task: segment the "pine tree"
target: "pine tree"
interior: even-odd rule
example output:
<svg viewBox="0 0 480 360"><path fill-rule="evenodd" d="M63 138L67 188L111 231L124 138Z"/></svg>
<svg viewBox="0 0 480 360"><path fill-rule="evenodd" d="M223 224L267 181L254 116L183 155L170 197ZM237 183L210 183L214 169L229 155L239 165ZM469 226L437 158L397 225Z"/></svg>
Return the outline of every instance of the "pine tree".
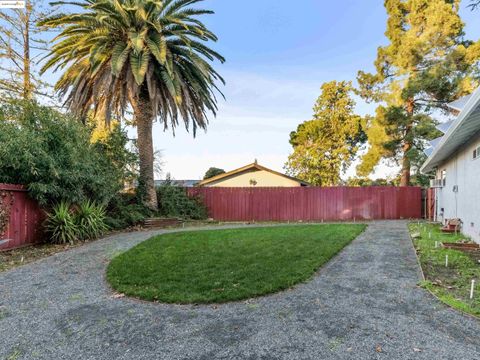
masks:
<svg viewBox="0 0 480 360"><path fill-rule="evenodd" d="M375 62L376 73L372 74L360 71L358 75L361 96L368 100L380 103L368 132L370 147L357 170L360 175L368 175L382 159L392 159L401 163L401 186L409 186L412 167L416 168L423 158L422 151L427 141L439 135L435 128L435 122L431 116L434 109L445 109L445 104L461 96L472 92L476 84L477 63L480 53L480 44L464 40L463 23L458 13L461 0L385 0L385 7L388 15L386 36L390 43L378 49L377 58Z"/></svg>
<svg viewBox="0 0 480 360"><path fill-rule="evenodd" d="M341 181L341 175L350 165L361 145L366 140L363 131L366 121L354 113L355 102L351 97L353 90L351 82L340 82L332 81L322 85L322 92L314 107L314 119L300 124L296 130L290 134L290 143L293 147L294 151L289 157L286 167L288 173L315 185L328 186L338 185Z"/></svg>

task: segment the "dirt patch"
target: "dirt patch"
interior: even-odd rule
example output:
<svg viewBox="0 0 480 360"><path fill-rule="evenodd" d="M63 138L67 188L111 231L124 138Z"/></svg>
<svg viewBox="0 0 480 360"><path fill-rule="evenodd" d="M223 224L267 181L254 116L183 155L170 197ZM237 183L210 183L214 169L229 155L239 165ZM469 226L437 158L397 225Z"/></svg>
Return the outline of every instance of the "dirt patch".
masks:
<svg viewBox="0 0 480 360"><path fill-rule="evenodd" d="M42 244L38 245L34 245L0 252L0 272L8 270L37 260L54 254L60 252L73 248L77 246L68 245L46 244Z"/></svg>
<svg viewBox="0 0 480 360"><path fill-rule="evenodd" d="M410 232L418 234L413 239L426 280L422 285L432 292L447 304L460 310L475 315L480 315L480 300L477 295L470 299L471 280L480 280L480 251L476 250L478 245L471 242L461 234L454 235L441 233L439 225L433 224L410 224Z"/></svg>

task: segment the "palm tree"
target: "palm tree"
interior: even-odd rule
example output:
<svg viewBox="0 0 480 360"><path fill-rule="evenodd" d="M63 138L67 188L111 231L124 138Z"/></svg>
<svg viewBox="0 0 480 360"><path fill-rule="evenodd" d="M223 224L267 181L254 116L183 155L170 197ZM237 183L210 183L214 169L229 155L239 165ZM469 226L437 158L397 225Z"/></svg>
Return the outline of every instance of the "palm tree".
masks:
<svg viewBox="0 0 480 360"><path fill-rule="evenodd" d="M209 41L217 41L217 37L199 20L197 16L214 13L208 10L196 9L190 6L204 0L74 0L54 3L80 7L82 12L52 16L43 21L41 25L54 28L60 27L62 31L55 39L42 73L48 69L65 70L54 88L64 98L66 106L72 111L83 118L90 111L103 116L108 124L113 114L123 117L129 109L133 109L133 120L137 130L140 163L139 192L145 205L152 209L158 208L154 180L154 153L152 135L153 121L159 120L166 131L170 127L174 132L181 117L187 130L192 128L194 137L198 128L204 129L208 123L208 112L216 116L217 106L216 92L221 93L216 83L225 81L210 65L214 60L225 61L223 57L205 44Z"/></svg>

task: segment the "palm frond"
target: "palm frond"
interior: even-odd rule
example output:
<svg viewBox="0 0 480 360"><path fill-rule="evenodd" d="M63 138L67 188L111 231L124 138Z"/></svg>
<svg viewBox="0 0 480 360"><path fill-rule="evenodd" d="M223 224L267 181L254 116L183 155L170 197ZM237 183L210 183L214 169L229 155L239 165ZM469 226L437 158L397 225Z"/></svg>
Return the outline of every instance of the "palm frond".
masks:
<svg viewBox="0 0 480 360"><path fill-rule="evenodd" d="M214 13L207 9L191 7L204 0L73 0L56 3L80 7L81 11L70 14L58 14L42 21L43 26L61 28L42 71L50 69L64 71L56 85L57 94L64 97L65 103L73 112L84 114L90 110L124 115L129 105L140 96L147 97L153 111L153 116L161 121L165 129L170 128L174 131L181 119L187 129L192 128L194 133L208 124L208 113L215 115L217 110L217 94L222 94L218 86L225 81L212 66L213 61L225 62L223 56L208 46L208 42L215 42L218 38L197 17Z"/></svg>

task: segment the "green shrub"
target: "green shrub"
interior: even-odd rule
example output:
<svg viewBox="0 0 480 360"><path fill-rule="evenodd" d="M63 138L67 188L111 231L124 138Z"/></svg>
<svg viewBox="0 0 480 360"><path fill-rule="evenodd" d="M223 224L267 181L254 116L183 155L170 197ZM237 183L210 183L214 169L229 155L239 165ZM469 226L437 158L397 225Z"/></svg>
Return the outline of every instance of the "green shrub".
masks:
<svg viewBox="0 0 480 360"><path fill-rule="evenodd" d="M53 207L51 211L47 214L47 218L45 222L45 230L49 238L51 243L66 244L68 243L73 244L78 239L79 231L78 227L75 222L75 217L71 210L71 208L69 204L65 202L61 202Z"/></svg>
<svg viewBox="0 0 480 360"><path fill-rule="evenodd" d="M136 161L136 156L125 147L128 141L127 134L118 126L105 138L92 142L91 135L93 130L74 118L47 107L30 102L0 103L0 182L27 185L31 195L41 204L48 207L63 201L74 204L87 200L106 205L110 199L122 189L126 174Z"/></svg>
<svg viewBox="0 0 480 360"><path fill-rule="evenodd" d="M112 198L107 207L107 215L105 221L108 226L113 229L123 229L137 225L145 220L145 218L152 216L152 211L140 204L138 204L138 200L135 194L121 193Z"/></svg>
<svg viewBox="0 0 480 360"><path fill-rule="evenodd" d="M207 211L200 198L192 198L188 196L185 189L176 185L172 181L168 181L157 188L157 193L159 213L160 216L171 217L177 217L185 219L193 219L198 220L207 218Z"/></svg>
<svg viewBox="0 0 480 360"><path fill-rule="evenodd" d="M106 232L109 228L105 222L105 207L94 203L88 200L87 201L81 202L76 209L75 215L74 219L78 229L78 238L82 240L88 240L95 239L99 237Z"/></svg>

